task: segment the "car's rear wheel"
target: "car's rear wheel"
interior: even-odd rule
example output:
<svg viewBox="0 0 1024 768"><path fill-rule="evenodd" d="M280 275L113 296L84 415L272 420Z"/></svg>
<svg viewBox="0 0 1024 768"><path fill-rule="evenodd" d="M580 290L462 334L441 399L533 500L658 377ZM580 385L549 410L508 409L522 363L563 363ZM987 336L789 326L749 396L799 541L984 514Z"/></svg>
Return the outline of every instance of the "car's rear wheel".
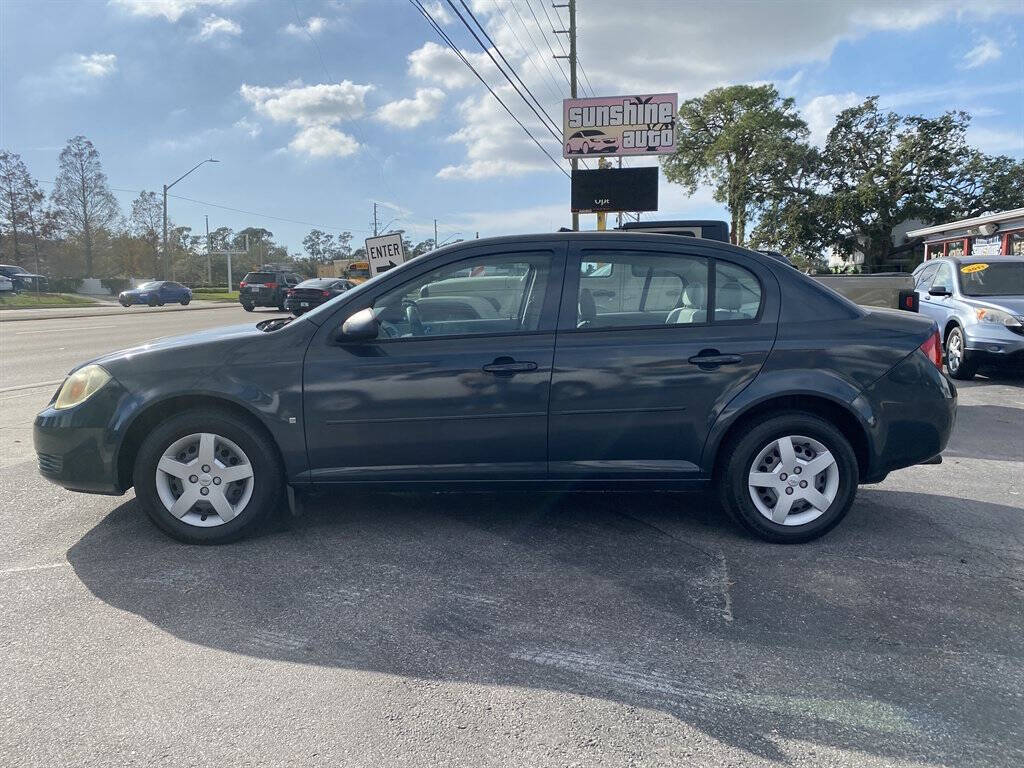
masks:
<svg viewBox="0 0 1024 768"><path fill-rule="evenodd" d="M781 543L797 543L812 540L831 530L847 513L855 497L858 480L858 466L852 446L842 432L821 417L804 412L787 412L775 416L735 436L723 449L721 462L717 469L717 481L720 500L725 510L745 528L765 540Z"/></svg>
<svg viewBox="0 0 1024 768"><path fill-rule="evenodd" d="M960 380L970 380L977 374L978 363L967 349L963 332L959 327L953 327L947 337L945 347L946 365L948 373L952 378Z"/></svg>
<svg viewBox="0 0 1024 768"><path fill-rule="evenodd" d="M159 306L158 305L158 301L156 298L150 297L147 302L148 306L153 307Z"/></svg>
<svg viewBox="0 0 1024 768"><path fill-rule="evenodd" d="M283 477L276 451L270 440L245 420L225 411L196 409L173 416L154 429L139 448L134 467L134 482L137 498L156 525L171 536L188 543L224 543L248 534L279 503Z"/></svg>
<svg viewBox="0 0 1024 768"><path fill-rule="evenodd" d="M254 309L254 305L250 303L245 302L241 302L242 309L247 312L252 312Z"/></svg>

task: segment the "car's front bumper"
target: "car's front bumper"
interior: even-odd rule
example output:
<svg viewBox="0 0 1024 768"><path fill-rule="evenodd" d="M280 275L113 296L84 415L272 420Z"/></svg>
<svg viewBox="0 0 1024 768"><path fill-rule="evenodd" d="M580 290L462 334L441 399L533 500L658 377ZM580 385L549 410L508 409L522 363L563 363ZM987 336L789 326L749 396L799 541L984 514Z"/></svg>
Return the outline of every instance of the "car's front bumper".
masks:
<svg viewBox="0 0 1024 768"><path fill-rule="evenodd" d="M994 362L998 361L1024 358L1024 334L1019 334L1007 328L999 327L986 328L981 324L976 324L965 328L965 341L967 350L976 355Z"/></svg>
<svg viewBox="0 0 1024 768"><path fill-rule="evenodd" d="M79 406L60 410L53 408L53 401L37 415L34 423L33 438L41 476L69 490L93 493L119 495L126 491L118 482L117 456L120 434L115 425L116 415L127 392L118 382L112 380Z"/></svg>

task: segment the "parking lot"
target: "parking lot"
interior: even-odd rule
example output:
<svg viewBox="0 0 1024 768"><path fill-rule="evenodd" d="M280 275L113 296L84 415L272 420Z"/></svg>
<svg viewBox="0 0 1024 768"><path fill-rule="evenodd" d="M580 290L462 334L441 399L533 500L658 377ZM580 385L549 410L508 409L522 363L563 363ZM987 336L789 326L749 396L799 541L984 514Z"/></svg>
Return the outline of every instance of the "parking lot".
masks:
<svg viewBox="0 0 1024 768"><path fill-rule="evenodd" d="M188 547L162 536L135 506L131 493L121 498L75 495L39 478L31 445L31 421L71 366L94 355L159 336L274 316L229 305L219 309L0 322L0 484L4 513L0 518L0 647L4 648L5 684L0 691L0 764L66 765L652 765L1018 765L1024 763L1024 376L985 376L961 386L958 422L942 466L918 466L861 489L849 518L824 539L801 546L773 546L751 539L719 515L711 498L665 494L385 494L336 492L294 519L284 513L259 536L221 548Z"/></svg>

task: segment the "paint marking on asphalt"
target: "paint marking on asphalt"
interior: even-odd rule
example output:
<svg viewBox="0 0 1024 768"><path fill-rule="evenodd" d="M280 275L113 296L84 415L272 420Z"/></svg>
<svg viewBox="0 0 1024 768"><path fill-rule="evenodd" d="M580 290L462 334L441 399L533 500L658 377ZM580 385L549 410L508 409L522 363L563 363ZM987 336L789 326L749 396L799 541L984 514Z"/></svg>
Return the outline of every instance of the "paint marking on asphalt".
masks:
<svg viewBox="0 0 1024 768"><path fill-rule="evenodd" d="M113 324L99 325L79 327L54 328L50 328L42 330L23 331L17 332L13 335L25 335L45 333L55 333L65 331L83 331L114 328L119 326Z"/></svg>
<svg viewBox="0 0 1024 768"><path fill-rule="evenodd" d="M64 379L58 379L34 383L1 388L0 389L0 394L5 393L31 389L54 386L61 383Z"/></svg>
<svg viewBox="0 0 1024 768"><path fill-rule="evenodd" d="M66 562L61 562L59 563L54 563L30 566L18 567L4 569L0 569L0 574L6 575L10 574L14 574L59 568L70 565Z"/></svg>

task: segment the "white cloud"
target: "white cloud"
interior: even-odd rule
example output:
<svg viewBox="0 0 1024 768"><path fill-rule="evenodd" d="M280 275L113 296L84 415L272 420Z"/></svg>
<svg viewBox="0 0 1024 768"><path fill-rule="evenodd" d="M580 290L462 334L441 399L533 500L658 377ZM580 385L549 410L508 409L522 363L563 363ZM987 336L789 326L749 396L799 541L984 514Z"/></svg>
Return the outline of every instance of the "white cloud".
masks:
<svg viewBox="0 0 1024 768"><path fill-rule="evenodd" d="M360 147L359 143L352 137L328 125L319 124L309 126L300 130L288 145L292 151L312 158L345 157L355 153Z"/></svg>
<svg viewBox="0 0 1024 768"><path fill-rule="evenodd" d="M162 17L173 24L185 15L201 8L227 7L235 4L237 0L110 0L111 5L122 7L132 15L151 18Z"/></svg>
<svg viewBox="0 0 1024 768"><path fill-rule="evenodd" d="M976 46L965 54L960 66L964 69L973 69L981 66L989 62L999 59L1002 55L1002 51L998 44L992 39L988 37L983 37Z"/></svg>
<svg viewBox="0 0 1024 768"><path fill-rule="evenodd" d="M278 123L291 123L299 129L288 146L293 152L313 157L342 157L353 154L360 146L356 140L333 127L341 122L361 117L365 112L365 96L374 86L357 84L347 80L338 83L306 85L298 81L277 87L256 86L243 84L240 89L241 96L259 113Z"/></svg>
<svg viewBox="0 0 1024 768"><path fill-rule="evenodd" d="M416 90L414 98L402 99L387 103L377 110L376 115L379 120L398 127L414 127L438 117L446 94L439 88L423 88Z"/></svg>
<svg viewBox="0 0 1024 768"><path fill-rule="evenodd" d="M475 76L457 56L452 50L428 40L422 47L408 54L409 67L408 72L414 77L443 85L450 89L462 88L479 82ZM498 74L495 67L485 53L474 53L463 50L463 54L486 79Z"/></svg>
<svg viewBox="0 0 1024 768"><path fill-rule="evenodd" d="M86 78L103 78L112 74L116 70L117 58L115 54L109 53L93 53L88 55L82 54L76 55L74 61L67 66L68 71L76 76Z"/></svg>
<svg viewBox="0 0 1024 768"><path fill-rule="evenodd" d="M978 126L971 126L968 130L968 142L989 154L1008 154L1020 157L1024 156L1024 126L1013 129L1005 130L989 128Z"/></svg>
<svg viewBox="0 0 1024 768"><path fill-rule="evenodd" d="M117 58L116 54L95 52L90 54L74 54L63 57L56 62L47 73L25 77L24 83L34 95L44 95L51 91L60 91L81 94L92 92L105 80L117 71Z"/></svg>
<svg viewBox="0 0 1024 768"><path fill-rule="evenodd" d="M838 94L827 94L814 97L801 108L802 117L807 122L810 133L809 140L817 146L823 146L829 132L834 125L836 116L842 111L863 101L862 97L853 92Z"/></svg>
<svg viewBox="0 0 1024 768"><path fill-rule="evenodd" d="M258 123L251 121L247 118L243 117L236 121L233 125L236 128L243 131L251 138L256 138L262 131L262 126Z"/></svg>
<svg viewBox="0 0 1024 768"><path fill-rule="evenodd" d="M448 25L453 21L453 17L449 14L447 10L440 0L434 0L434 2L425 2L424 5L427 10L434 20L443 25Z"/></svg>
<svg viewBox="0 0 1024 768"><path fill-rule="evenodd" d="M240 25L233 20L221 17L212 14L204 18L195 39L200 40L209 40L221 37L228 37L240 35L242 30Z"/></svg>
<svg viewBox="0 0 1024 768"><path fill-rule="evenodd" d="M310 17L302 26L295 23L290 23L284 28L284 32L294 35L308 35L314 37L318 36L327 29L328 25L327 19L317 16Z"/></svg>

